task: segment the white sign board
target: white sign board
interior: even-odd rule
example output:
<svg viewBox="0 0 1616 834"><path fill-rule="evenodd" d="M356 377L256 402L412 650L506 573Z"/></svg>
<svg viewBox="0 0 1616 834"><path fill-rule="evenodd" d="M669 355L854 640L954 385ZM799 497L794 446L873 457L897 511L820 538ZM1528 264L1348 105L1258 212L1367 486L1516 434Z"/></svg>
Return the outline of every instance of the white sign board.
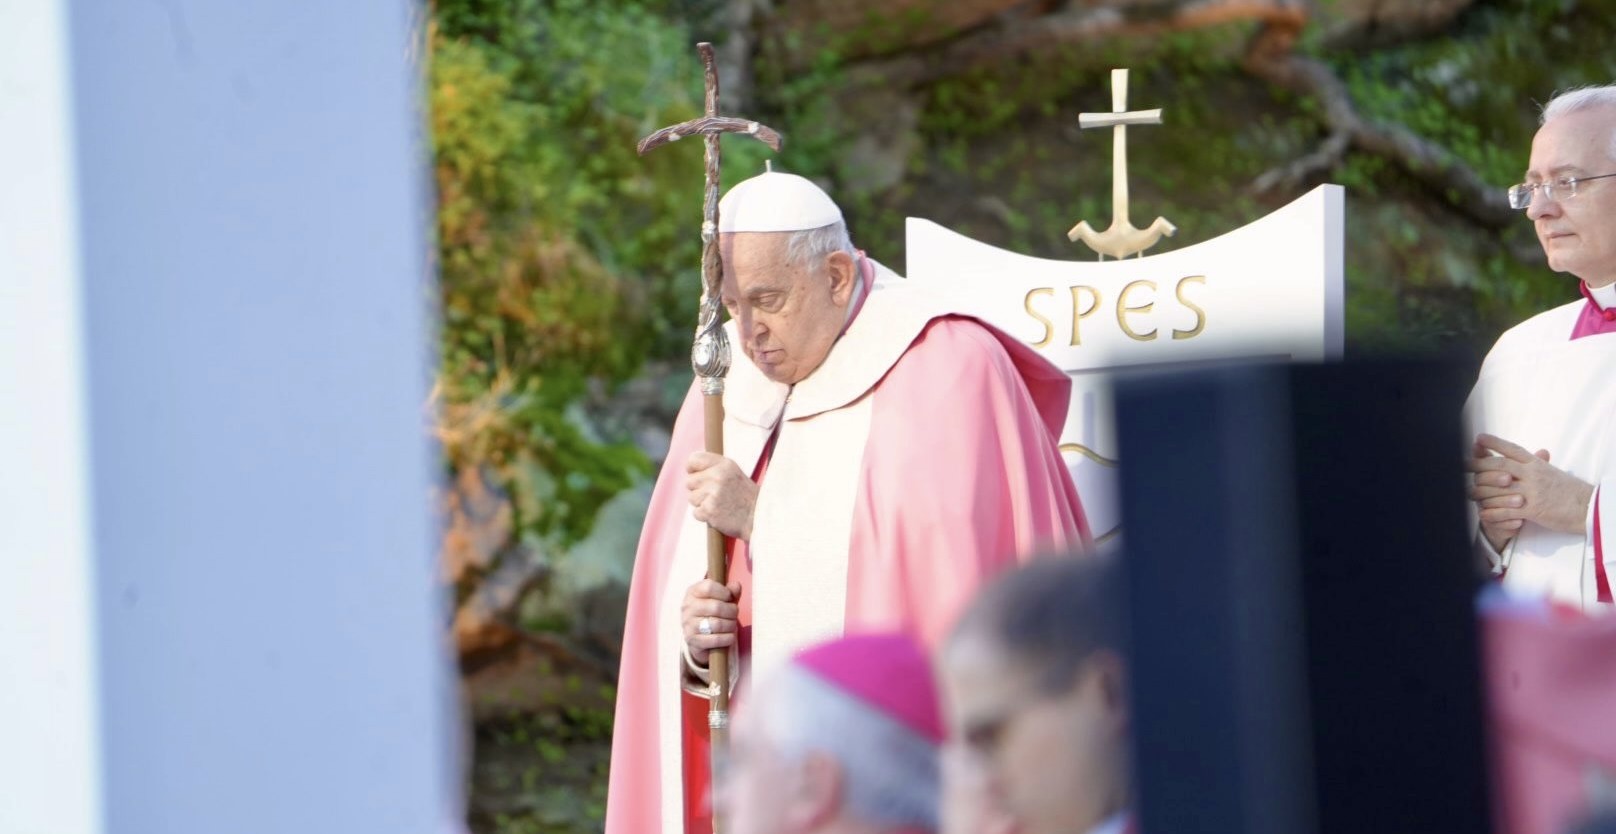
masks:
<svg viewBox="0 0 1616 834"><path fill-rule="evenodd" d="M1339 357L1343 347L1343 189L1325 184L1270 215L1213 240L1156 255L1117 261L1060 261L1020 255L968 238L925 219L907 219L907 276L938 287L955 299L956 309L976 315L1034 347L1073 378L1073 400L1060 443L1097 539L1114 534L1120 525L1116 478L1118 459L1108 372L1124 368L1164 368L1249 358L1313 361Z"/></svg>

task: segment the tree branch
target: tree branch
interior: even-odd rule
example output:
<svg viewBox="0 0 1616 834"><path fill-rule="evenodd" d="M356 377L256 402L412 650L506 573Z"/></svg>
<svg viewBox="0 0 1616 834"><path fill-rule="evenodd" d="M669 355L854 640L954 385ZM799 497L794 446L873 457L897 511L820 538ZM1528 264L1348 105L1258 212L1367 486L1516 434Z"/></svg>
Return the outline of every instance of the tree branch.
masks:
<svg viewBox="0 0 1616 834"><path fill-rule="evenodd" d="M1508 207L1502 189L1482 178L1455 154L1399 125L1376 122L1360 115L1344 82L1323 62L1297 54L1294 45L1309 20L1307 4L1301 0L1142 0L1136 3L1095 8L1069 3L1064 11L1027 17L1003 18L996 24L969 31L949 43L907 55L850 65L848 71L855 81L915 87L980 66L1066 45L1127 36L1148 36L1251 20L1261 23L1241 62L1248 75L1319 102L1328 137L1316 151L1261 175L1252 184L1260 192L1297 184L1337 165L1350 149L1384 158L1439 195L1456 210L1487 230L1516 226L1520 215ZM1410 28L1416 31L1450 19L1473 0L1442 0L1440 10L1427 12Z"/></svg>
<svg viewBox="0 0 1616 834"><path fill-rule="evenodd" d="M1253 20L1300 25L1306 21L1306 8L1300 0L1193 0L1189 2L1155 2L1127 8L1077 8L1035 17L1007 18L995 25L976 29L946 44L900 57L859 63L850 67L850 72L864 80L915 87L995 62L1074 43L1087 43L1106 38L1158 35L1167 32L1204 28L1232 22Z"/></svg>
<svg viewBox="0 0 1616 834"><path fill-rule="evenodd" d="M1332 134L1327 150L1340 143L1336 137L1345 136L1352 148L1387 159L1405 170L1413 178L1442 195L1454 208L1485 228L1499 229L1517 224L1520 214L1509 208L1503 190L1484 180L1449 150L1397 125L1386 125L1363 118L1356 110L1346 86L1326 64L1292 52L1300 28L1268 22L1253 39L1244 61L1244 68L1255 77L1301 95L1312 97L1321 104L1325 126ZM1259 191L1303 167L1320 161L1318 152L1285 168L1265 173L1253 185Z"/></svg>
<svg viewBox="0 0 1616 834"><path fill-rule="evenodd" d="M1399 0L1377 0L1363 13L1338 22L1320 34L1321 43L1330 51L1356 51L1423 38L1444 30L1461 14L1475 4L1475 0Z"/></svg>
<svg viewBox="0 0 1616 834"><path fill-rule="evenodd" d="M725 80L720 110L727 112L748 112L752 111L755 80L753 68L757 43L756 27L760 0L729 0L722 9L725 18L724 37L718 44L718 61L720 74Z"/></svg>
<svg viewBox="0 0 1616 834"><path fill-rule="evenodd" d="M1278 191L1291 191L1310 179L1333 168L1341 162L1351 145L1351 134L1338 131L1330 135L1317 151L1265 172L1253 181L1252 190L1260 194Z"/></svg>

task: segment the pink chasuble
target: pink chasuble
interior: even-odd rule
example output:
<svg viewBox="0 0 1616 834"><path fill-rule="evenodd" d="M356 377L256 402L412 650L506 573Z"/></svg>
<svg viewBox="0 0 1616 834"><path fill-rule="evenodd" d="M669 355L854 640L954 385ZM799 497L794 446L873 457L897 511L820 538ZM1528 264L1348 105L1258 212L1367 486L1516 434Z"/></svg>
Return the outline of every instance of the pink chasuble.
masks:
<svg viewBox="0 0 1616 834"><path fill-rule="evenodd" d="M1069 402L1069 378L1027 346L972 318L941 313L906 319L899 300L917 294L889 272L832 355L842 368L850 359L836 350L890 330L890 321L924 322L885 372L871 374L871 387L854 401L869 407L868 431L858 447L825 450L823 454L858 454L841 627L846 632L874 629L901 630L935 646L977 586L1000 570L1036 554L1085 546L1091 539L1078 497L1056 445ZM661 723L658 690L678 656L658 651L673 640L658 633L659 606L670 589L672 554L689 513L683 474L685 459L701 445L701 400L694 386L680 413L643 529L630 591L614 732L606 834L668 834L665 791L685 795L683 773L662 771L662 744L702 744ZM760 489L789 499L806 515L821 511L822 485L771 472ZM770 464L793 450L797 420L814 421L815 413L796 417L787 407ZM752 586L770 581L770 555L760 547L753 555ZM692 824L700 790L695 784L677 824ZM754 632L772 613L762 606L754 610ZM765 531L754 529L753 546L758 546Z"/></svg>

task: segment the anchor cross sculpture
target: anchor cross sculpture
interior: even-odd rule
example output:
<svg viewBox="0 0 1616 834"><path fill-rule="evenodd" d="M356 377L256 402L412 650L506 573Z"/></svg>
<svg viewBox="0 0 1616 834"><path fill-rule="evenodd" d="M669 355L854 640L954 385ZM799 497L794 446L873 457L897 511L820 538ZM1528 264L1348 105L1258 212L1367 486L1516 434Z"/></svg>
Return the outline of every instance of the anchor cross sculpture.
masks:
<svg viewBox="0 0 1616 834"><path fill-rule="evenodd" d="M1128 125L1148 125L1162 123L1161 109L1127 111L1128 69L1113 69L1111 74L1114 111L1110 113L1080 113L1079 122L1082 129L1109 127L1113 129L1114 150L1113 159L1113 217L1111 225L1104 232L1097 232L1085 221L1080 222L1068 232L1069 240L1083 242L1098 254L1102 260L1108 255L1116 259L1141 254L1165 236L1172 236L1176 231L1176 226L1161 216L1144 229L1134 227L1129 219L1129 200L1127 162L1126 129Z"/></svg>

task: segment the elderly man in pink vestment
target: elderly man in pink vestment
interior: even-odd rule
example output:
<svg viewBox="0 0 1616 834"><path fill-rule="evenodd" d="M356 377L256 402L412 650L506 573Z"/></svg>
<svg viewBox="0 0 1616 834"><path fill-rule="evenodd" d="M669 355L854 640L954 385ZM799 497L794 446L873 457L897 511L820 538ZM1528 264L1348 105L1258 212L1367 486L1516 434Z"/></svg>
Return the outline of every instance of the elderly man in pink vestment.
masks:
<svg viewBox="0 0 1616 834"><path fill-rule="evenodd" d="M1028 347L974 318L954 314L940 297L906 282L853 247L839 208L821 189L802 177L772 171L738 184L721 201L719 227L731 342L741 347L725 388L724 457L701 452L701 397L694 385L679 415L637 550L625 631L607 809L607 834L702 834L710 828L705 758L707 659L711 651L737 649L743 674L766 671L809 643L852 630L901 630L932 646L980 582L1032 551L1085 546L1090 533L1056 441L1070 401L1068 377ZM733 538L728 588L705 579L704 530L709 523Z"/></svg>
<svg viewBox="0 0 1616 834"><path fill-rule="evenodd" d="M1604 496L1603 486L1616 476L1616 384L1616 304L1616 85L1575 90L1555 97L1543 109L1541 127L1534 138L1525 182L1510 189L1509 201L1532 221L1551 268L1580 278L1581 299L1535 316L1503 334L1486 359L1467 410L1476 438L1470 468L1478 521L1477 548L1508 589L1589 609L1608 608L1612 601L1609 560L1616 559L1616 520L1602 510L1616 511L1616 494Z"/></svg>

